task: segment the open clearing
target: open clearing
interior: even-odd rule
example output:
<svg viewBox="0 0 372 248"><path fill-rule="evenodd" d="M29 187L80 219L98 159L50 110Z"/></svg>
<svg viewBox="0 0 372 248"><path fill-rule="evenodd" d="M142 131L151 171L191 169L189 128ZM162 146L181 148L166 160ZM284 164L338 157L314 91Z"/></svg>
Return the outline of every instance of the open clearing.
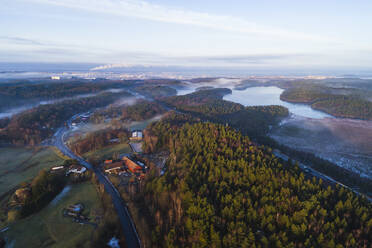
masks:
<svg viewBox="0 0 372 248"><path fill-rule="evenodd" d="M63 162L63 160L52 148L42 147L44 148L37 147L39 148L0 148L0 196L17 186L19 183L30 180L38 174L41 169L46 168L50 168Z"/></svg>
<svg viewBox="0 0 372 248"><path fill-rule="evenodd" d="M10 226L10 228L6 233L7 238L14 244L14 248L21 247L52 247L56 248L63 247L74 247L81 243L80 247L88 247L94 230L94 226L80 224L73 222L71 218L62 217L63 208L76 203L83 203L85 207L84 213L89 217L91 222L95 222L96 215L103 212L98 195L94 186L89 182L84 183L71 185L71 189L65 193L59 201L54 201L39 212L25 219L18 221Z"/></svg>
<svg viewBox="0 0 372 248"><path fill-rule="evenodd" d="M99 150L89 152L84 154L83 157L88 159L93 158L100 160L108 159L112 158L114 153L120 153L118 154L128 153L126 154L131 153L131 149L129 145L127 144L117 144L119 145L114 145L103 148Z"/></svg>

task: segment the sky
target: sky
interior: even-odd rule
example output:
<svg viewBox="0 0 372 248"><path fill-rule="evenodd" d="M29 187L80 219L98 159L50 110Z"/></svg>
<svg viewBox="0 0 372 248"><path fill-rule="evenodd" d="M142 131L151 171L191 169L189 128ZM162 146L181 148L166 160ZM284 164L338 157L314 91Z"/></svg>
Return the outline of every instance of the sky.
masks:
<svg viewBox="0 0 372 248"><path fill-rule="evenodd" d="M123 67L136 65L151 66L174 66L252 68L343 68L372 69L372 14L372 1L351 0L291 0L263 0L259 1L241 0L222 1L218 0L151 0L2 0L0 11L0 62L88 63L101 64L97 69L111 67Z"/></svg>

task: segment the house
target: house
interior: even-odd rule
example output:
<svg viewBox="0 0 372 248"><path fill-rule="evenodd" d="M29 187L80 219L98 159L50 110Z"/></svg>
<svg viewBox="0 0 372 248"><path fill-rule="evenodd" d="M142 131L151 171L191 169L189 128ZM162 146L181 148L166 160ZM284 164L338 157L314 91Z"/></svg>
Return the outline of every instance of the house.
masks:
<svg viewBox="0 0 372 248"><path fill-rule="evenodd" d="M60 76L51 76L51 79L54 80L60 80L61 79Z"/></svg>
<svg viewBox="0 0 372 248"><path fill-rule="evenodd" d="M78 165L71 165L69 168L68 173L67 171L67 175L71 173L75 173L80 174L84 173L87 169L85 167Z"/></svg>
<svg viewBox="0 0 372 248"><path fill-rule="evenodd" d="M130 171L133 173L142 172L142 167L127 157L123 157L122 160L129 170Z"/></svg>
<svg viewBox="0 0 372 248"><path fill-rule="evenodd" d="M104 172L110 174L116 174L121 175L121 174L126 172L122 161L118 161L120 162L116 162L107 164L104 165Z"/></svg>
<svg viewBox="0 0 372 248"><path fill-rule="evenodd" d="M143 135L142 131L138 130L136 130L132 132L132 137L131 135L130 140L142 140L143 136Z"/></svg>

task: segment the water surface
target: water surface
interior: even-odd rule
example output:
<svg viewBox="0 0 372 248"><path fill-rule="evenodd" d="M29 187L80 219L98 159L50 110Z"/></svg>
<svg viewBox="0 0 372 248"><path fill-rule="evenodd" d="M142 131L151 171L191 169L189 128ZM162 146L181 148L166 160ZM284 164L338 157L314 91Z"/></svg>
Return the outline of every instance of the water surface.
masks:
<svg viewBox="0 0 372 248"><path fill-rule="evenodd" d="M332 116L327 114L323 112L312 109L309 105L293 103L289 103L281 100L280 97L281 94L284 90L274 86L270 86L268 87L251 87L244 90L237 90L233 89L231 94L227 95L222 99L234 102L239 103L245 106L257 106L276 105L280 105L288 108L291 113L299 116L316 119L321 119Z"/></svg>

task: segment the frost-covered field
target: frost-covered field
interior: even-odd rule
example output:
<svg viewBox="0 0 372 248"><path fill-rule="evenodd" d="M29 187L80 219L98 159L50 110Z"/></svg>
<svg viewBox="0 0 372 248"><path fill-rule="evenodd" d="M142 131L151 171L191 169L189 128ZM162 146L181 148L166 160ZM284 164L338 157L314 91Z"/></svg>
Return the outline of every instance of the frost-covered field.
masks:
<svg viewBox="0 0 372 248"><path fill-rule="evenodd" d="M272 130L271 137L281 143L290 147L316 154L320 157L331 161L345 168L358 173L363 177L372 178L372 121L366 121L334 118L312 119L295 116L291 117L283 121L279 128Z"/></svg>

